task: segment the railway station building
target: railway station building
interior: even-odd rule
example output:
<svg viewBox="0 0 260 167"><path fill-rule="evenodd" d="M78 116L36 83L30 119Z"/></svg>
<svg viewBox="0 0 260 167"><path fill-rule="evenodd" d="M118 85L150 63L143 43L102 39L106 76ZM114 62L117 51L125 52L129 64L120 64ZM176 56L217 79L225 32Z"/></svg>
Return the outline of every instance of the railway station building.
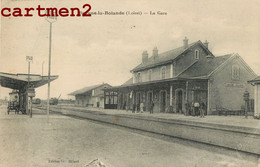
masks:
<svg viewBox="0 0 260 167"><path fill-rule="evenodd" d="M75 104L76 106L89 107L97 107L104 108L104 91L103 89L111 87L112 86L106 83L101 83L103 84L89 86L75 91L67 95L74 96L75 96Z"/></svg>
<svg viewBox="0 0 260 167"><path fill-rule="evenodd" d="M190 106L196 102L203 102L207 108L207 114L214 114L220 108L224 108L230 110L240 110L245 103L243 100L243 94L246 90L252 95L254 92L254 87L246 82L253 79L257 76L247 64L237 53L226 54L221 56L215 56L208 48L209 44L206 40L203 44L200 40L189 44L186 36L183 42L183 46L161 53L160 54L156 46L152 51L152 55L148 57L148 52L145 51L140 55L141 63L131 70L132 77L122 85L112 87L105 89L105 109L133 109L134 106L138 107L143 102L146 112L153 102L154 106L154 112L164 112L183 113L186 105Z"/></svg>

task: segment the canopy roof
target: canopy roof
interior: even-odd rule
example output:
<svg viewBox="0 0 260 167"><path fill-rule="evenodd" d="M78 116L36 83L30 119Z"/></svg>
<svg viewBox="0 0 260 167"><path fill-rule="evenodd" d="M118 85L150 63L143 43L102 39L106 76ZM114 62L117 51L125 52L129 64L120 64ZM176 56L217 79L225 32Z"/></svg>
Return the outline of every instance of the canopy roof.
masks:
<svg viewBox="0 0 260 167"><path fill-rule="evenodd" d="M130 79L124 84L120 86L115 86L106 88L103 90L117 90L123 88L130 88L139 87L143 86L141 87L154 86L160 86L160 84L165 83L163 84L167 84L173 81L178 82L185 82L190 80L199 81L205 81L209 79L206 77L187 78L176 77L174 78L170 78L159 80L155 80L151 81L143 82L134 83L130 84L129 81L131 82L132 79Z"/></svg>
<svg viewBox="0 0 260 167"><path fill-rule="evenodd" d="M0 83L2 87L4 87L12 89L20 90L25 88L28 84L28 74L16 74L6 73L0 72ZM32 84L34 88L36 88L44 85L48 83L48 76L43 76L34 74L30 74L30 84ZM50 76L50 81L52 81L58 78L58 75L53 75L55 76Z"/></svg>
<svg viewBox="0 0 260 167"><path fill-rule="evenodd" d="M259 84L260 82L260 76L259 76L254 79L247 82L250 83L257 84L255 83Z"/></svg>

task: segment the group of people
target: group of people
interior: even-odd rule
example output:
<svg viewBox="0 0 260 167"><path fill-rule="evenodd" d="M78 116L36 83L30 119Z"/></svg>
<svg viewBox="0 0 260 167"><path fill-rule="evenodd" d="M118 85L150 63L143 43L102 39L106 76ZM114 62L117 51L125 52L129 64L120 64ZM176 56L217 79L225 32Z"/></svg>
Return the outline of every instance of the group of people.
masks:
<svg viewBox="0 0 260 167"><path fill-rule="evenodd" d="M136 105L134 102L132 108L132 113L136 113L134 112L140 113L138 112L142 113L146 110L150 112L151 115L153 112L154 104L152 100L148 105L146 108L143 102L141 102L141 103Z"/></svg>
<svg viewBox="0 0 260 167"><path fill-rule="evenodd" d="M206 108L206 104L203 102L193 102L195 103L191 103L191 105L188 103L185 104L186 113L185 114L186 116L190 115L195 116L199 116L203 118L205 117Z"/></svg>
<svg viewBox="0 0 260 167"><path fill-rule="evenodd" d="M185 106L185 113L184 113L187 117L188 115L195 116L199 116L203 118L205 117L206 108L206 104L203 102L195 102L191 103L186 103ZM149 106L145 106L143 102L140 102L140 104L133 103L133 105L131 109L132 111L132 113L143 113L145 111L149 111L151 115L152 114L154 109L154 102L152 101L147 105ZM128 111L128 108L127 109Z"/></svg>

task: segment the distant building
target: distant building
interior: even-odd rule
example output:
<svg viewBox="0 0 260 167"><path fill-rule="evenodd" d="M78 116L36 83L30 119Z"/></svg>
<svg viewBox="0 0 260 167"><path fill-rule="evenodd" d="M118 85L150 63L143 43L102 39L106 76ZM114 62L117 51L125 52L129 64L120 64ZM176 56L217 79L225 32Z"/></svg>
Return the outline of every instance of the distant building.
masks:
<svg viewBox="0 0 260 167"><path fill-rule="evenodd" d="M254 116L258 118L260 118L260 76L259 76L254 79L248 82L251 83L253 85L254 85L255 90L254 91L254 95L251 96L254 96Z"/></svg>
<svg viewBox="0 0 260 167"><path fill-rule="evenodd" d="M251 95L253 92L253 87L246 82L256 77L256 75L253 71L237 53L228 54L221 56L214 56L208 48L208 42L203 43L199 41L189 44L186 36L183 42L183 46L159 54L156 46L152 52L152 56L148 57L148 52L144 51L142 54L142 63L133 68L131 71L133 77L121 86L112 87L105 90L105 108L132 109L134 106L136 110L142 102L144 105L146 110L148 110L152 102L154 103L154 112L169 112L182 113L185 109L185 105L191 105L195 102L202 102L206 104L208 114L213 114L219 108L224 108L232 110L240 110L244 104L243 97L244 90L248 90ZM112 104L112 101L107 99L114 99Z"/></svg>
<svg viewBox="0 0 260 167"><path fill-rule="evenodd" d="M75 105L80 106L89 107L87 106L95 107L99 107L104 108L104 93L103 89L111 87L109 84L103 83L104 84L95 85L83 88L79 90L73 92L68 95L76 96L75 97Z"/></svg>

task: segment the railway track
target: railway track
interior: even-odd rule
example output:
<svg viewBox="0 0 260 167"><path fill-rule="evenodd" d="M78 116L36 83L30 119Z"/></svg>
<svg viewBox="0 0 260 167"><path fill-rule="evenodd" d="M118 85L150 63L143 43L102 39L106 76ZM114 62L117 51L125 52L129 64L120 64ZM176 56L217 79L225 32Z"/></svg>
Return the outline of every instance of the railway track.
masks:
<svg viewBox="0 0 260 167"><path fill-rule="evenodd" d="M259 161L260 155L257 151L245 150L242 149L243 145L242 146L238 144L238 147L232 147L214 143L202 141L192 138L180 136L159 131L154 131L148 128L143 128L141 124L138 126L133 126L130 124L125 123L121 123L116 119L120 119L121 115L118 117L114 116L113 120L111 122L111 115L106 114L98 112L88 111L83 112L74 110L76 111L71 112L71 109L60 108L56 107L52 107L50 110L52 113L70 117L72 118L91 121L91 122L104 125L114 127L112 128L117 128L139 134L148 136L153 137L167 141L173 142L177 142L183 144L193 147L197 147L198 148L216 152L223 154L226 154L237 157L245 157L246 159L250 159L254 160ZM251 139L256 139L256 141L260 141L260 134L251 134L247 132L239 132L235 131L232 133L238 134ZM219 129L205 128L203 129L210 129L214 131L221 131L217 133L220 133L226 134L229 133L226 129ZM180 129L189 125L179 125ZM194 127L189 127L194 131L199 130ZM260 148L258 146L260 143L256 143L256 149ZM136 119L128 118L131 122ZM37 109L43 110L44 108L37 107ZM250 144L248 141L246 145Z"/></svg>

